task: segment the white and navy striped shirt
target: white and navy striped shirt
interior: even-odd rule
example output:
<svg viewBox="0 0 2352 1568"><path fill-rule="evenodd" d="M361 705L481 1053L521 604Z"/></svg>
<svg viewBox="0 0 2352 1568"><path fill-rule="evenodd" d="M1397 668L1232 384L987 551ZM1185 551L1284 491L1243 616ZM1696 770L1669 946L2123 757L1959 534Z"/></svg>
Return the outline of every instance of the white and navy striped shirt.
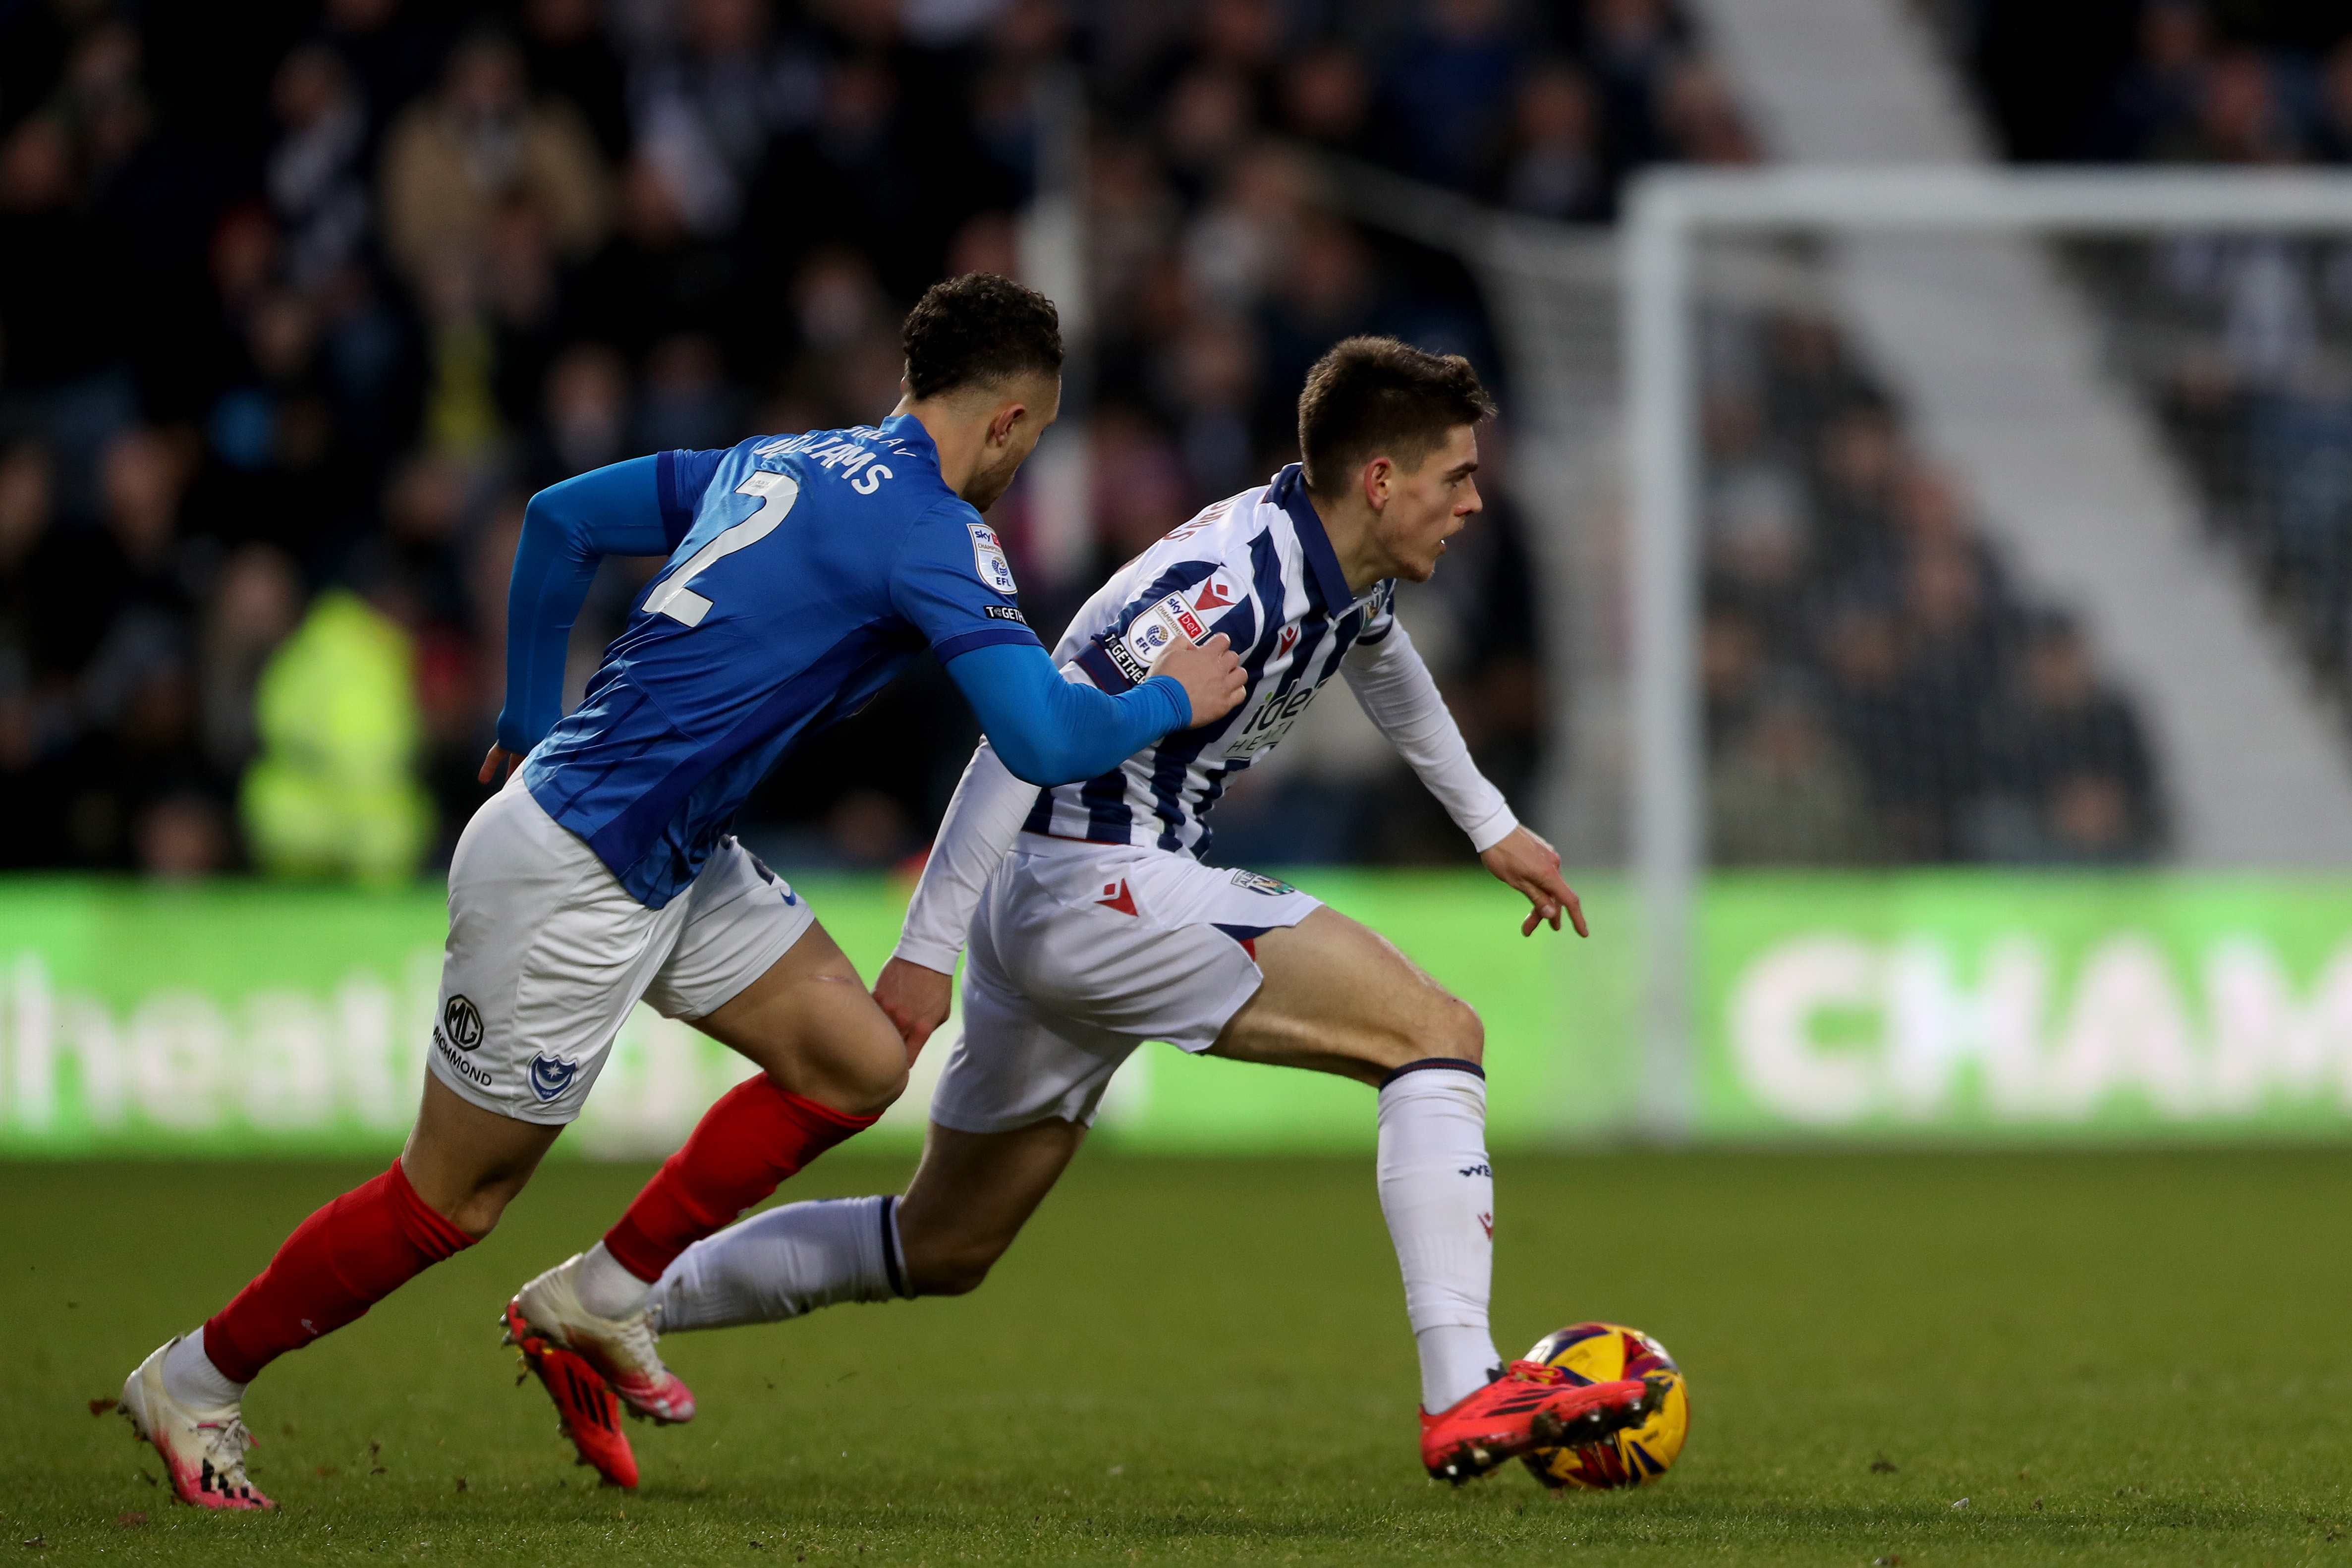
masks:
<svg viewBox="0 0 2352 1568"><path fill-rule="evenodd" d="M1209 725L1172 733L1095 779L1039 791L1024 829L1059 837L1134 845L1201 855L1211 835L1202 818L1233 775L1249 767L1292 728L1352 647L1378 645L1394 628L1393 580L1381 581L1360 597L1352 594L1294 463L1264 486L1213 504L1119 570L1079 611L1054 651L1057 663L1077 665L1099 689L1119 693L1143 679L1156 656L1180 636L1196 642L1223 632L1240 658L1247 682L1245 698L1229 715Z"/></svg>

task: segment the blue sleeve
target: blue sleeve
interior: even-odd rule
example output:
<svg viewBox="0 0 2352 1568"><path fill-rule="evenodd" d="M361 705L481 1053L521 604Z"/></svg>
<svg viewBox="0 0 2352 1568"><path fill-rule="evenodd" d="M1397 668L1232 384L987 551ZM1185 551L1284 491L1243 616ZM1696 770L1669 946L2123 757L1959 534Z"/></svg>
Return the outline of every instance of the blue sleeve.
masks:
<svg viewBox="0 0 2352 1568"><path fill-rule="evenodd" d="M972 649L1004 643L1043 649L1017 606L1017 590L1007 556L993 530L967 504L958 500L934 506L910 527L892 563L890 589L894 608L921 633L936 657L944 664Z"/></svg>
<svg viewBox="0 0 2352 1568"><path fill-rule="evenodd" d="M690 528L700 492L723 453L665 453L596 468L541 490L528 504L509 586L505 705L498 721L498 744L512 753L526 754L559 719L568 637L604 555L670 555Z"/></svg>
<svg viewBox="0 0 2352 1568"><path fill-rule="evenodd" d="M1044 649L1034 644L978 647L950 658L945 667L971 703L994 751L1013 773L1030 783L1047 787L1097 776L1166 733L1190 726L1192 708L1181 684L1169 676L1153 677L1118 696L1065 679Z"/></svg>

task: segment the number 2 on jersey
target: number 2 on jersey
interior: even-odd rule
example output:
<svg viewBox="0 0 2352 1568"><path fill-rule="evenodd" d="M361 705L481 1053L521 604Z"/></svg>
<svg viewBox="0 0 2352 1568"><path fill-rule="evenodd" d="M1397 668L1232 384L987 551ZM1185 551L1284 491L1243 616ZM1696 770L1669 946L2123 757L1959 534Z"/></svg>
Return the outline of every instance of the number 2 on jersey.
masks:
<svg viewBox="0 0 2352 1568"><path fill-rule="evenodd" d="M800 489L791 474L758 469L745 478L733 493L761 498L762 503L750 517L717 534L655 590L645 605L647 614L664 614L688 626L698 626L712 606L712 600L686 587L688 583L727 555L763 540L780 525L796 502Z"/></svg>

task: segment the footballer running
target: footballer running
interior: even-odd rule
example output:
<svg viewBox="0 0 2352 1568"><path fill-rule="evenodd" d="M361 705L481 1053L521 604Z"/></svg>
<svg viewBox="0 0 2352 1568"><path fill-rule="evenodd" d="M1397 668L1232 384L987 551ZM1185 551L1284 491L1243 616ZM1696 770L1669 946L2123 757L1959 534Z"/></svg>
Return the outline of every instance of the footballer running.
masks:
<svg viewBox="0 0 2352 1568"><path fill-rule="evenodd" d="M420 1114L397 1162L303 1221L254 1280L205 1323L158 1348L125 1382L121 1408L161 1455L181 1500L213 1510L269 1509L246 1472L246 1388L269 1362L350 1323L410 1278L486 1237L590 1091L623 1020L638 1001L692 1023L762 1069L720 1099L601 1242L526 1286L507 1309L508 1330L559 1404L581 1454L624 1485L635 1479L614 1401L662 1421L691 1417L693 1395L658 1363L648 1306L653 1289L688 1246L727 1226L820 1152L871 1124L905 1088L908 1047L804 901L728 832L742 799L803 736L856 711L927 647L967 696L991 744L989 763L1035 787L1085 786L1170 732L1199 732L1228 716L1248 684L1224 636L1172 640L1118 681L1071 684L1023 619L1006 555L981 514L1003 492L1058 409L1063 344L1051 302L1003 278L971 274L932 288L905 321L906 397L880 426L756 438L723 451L665 453L587 472L530 501L510 586L508 698L481 778L504 784L465 827L449 868L449 933ZM558 721L565 639L604 554L666 555L574 713Z"/></svg>
<svg viewBox="0 0 2352 1568"><path fill-rule="evenodd" d="M1229 641L1246 682L1239 704L1176 729L1082 779L1041 787L990 732L962 778L875 995L914 1053L950 1015L951 974L964 953L963 1031L935 1089L924 1156L905 1195L791 1204L697 1240L669 1264L651 1295L652 1327L670 1332L790 1318L836 1302L969 1292L981 1284L1078 1150L1116 1069L1142 1043L1349 1077L1378 1089L1378 1194L1399 1259L1422 1378L1421 1457L1433 1476L1460 1483L1533 1448L1587 1443L1645 1418L1664 1391L1636 1378L1582 1384L1541 1362L1503 1363L1487 1325L1495 1213L1479 1018L1376 933L1274 878L1203 864L1209 811L1233 777L1267 756L1336 672L1468 837L1489 870L1532 903L1520 929L1586 923L1552 847L1523 826L1478 769L1393 607L1395 580L1429 580L1449 541L1480 508L1476 426L1494 408L1467 362L1375 337L1343 341L1313 367L1299 403L1301 463L1198 514L1121 569L1079 612L1053 655L1073 686L1123 697L1148 684L1171 650ZM563 1299L566 1264L525 1289ZM614 1384L624 1401L656 1415L629 1384ZM676 1385L650 1366L646 1387Z"/></svg>

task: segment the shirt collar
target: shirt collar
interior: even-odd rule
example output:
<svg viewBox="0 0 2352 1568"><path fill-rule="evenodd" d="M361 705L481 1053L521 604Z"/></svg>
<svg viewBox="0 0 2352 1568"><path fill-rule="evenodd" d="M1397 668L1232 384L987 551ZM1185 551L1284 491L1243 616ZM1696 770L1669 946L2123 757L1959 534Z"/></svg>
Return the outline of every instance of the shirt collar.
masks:
<svg viewBox="0 0 2352 1568"><path fill-rule="evenodd" d="M938 449L928 430L918 417L910 413L887 416L878 427L882 435L911 455L926 460L936 472L940 468Z"/></svg>
<svg viewBox="0 0 2352 1568"><path fill-rule="evenodd" d="M1336 615L1353 604L1358 596L1349 586L1322 522L1307 494L1301 464L1288 464L1274 478L1266 499L1283 508L1291 519L1307 566L1308 582L1318 592L1327 613Z"/></svg>

